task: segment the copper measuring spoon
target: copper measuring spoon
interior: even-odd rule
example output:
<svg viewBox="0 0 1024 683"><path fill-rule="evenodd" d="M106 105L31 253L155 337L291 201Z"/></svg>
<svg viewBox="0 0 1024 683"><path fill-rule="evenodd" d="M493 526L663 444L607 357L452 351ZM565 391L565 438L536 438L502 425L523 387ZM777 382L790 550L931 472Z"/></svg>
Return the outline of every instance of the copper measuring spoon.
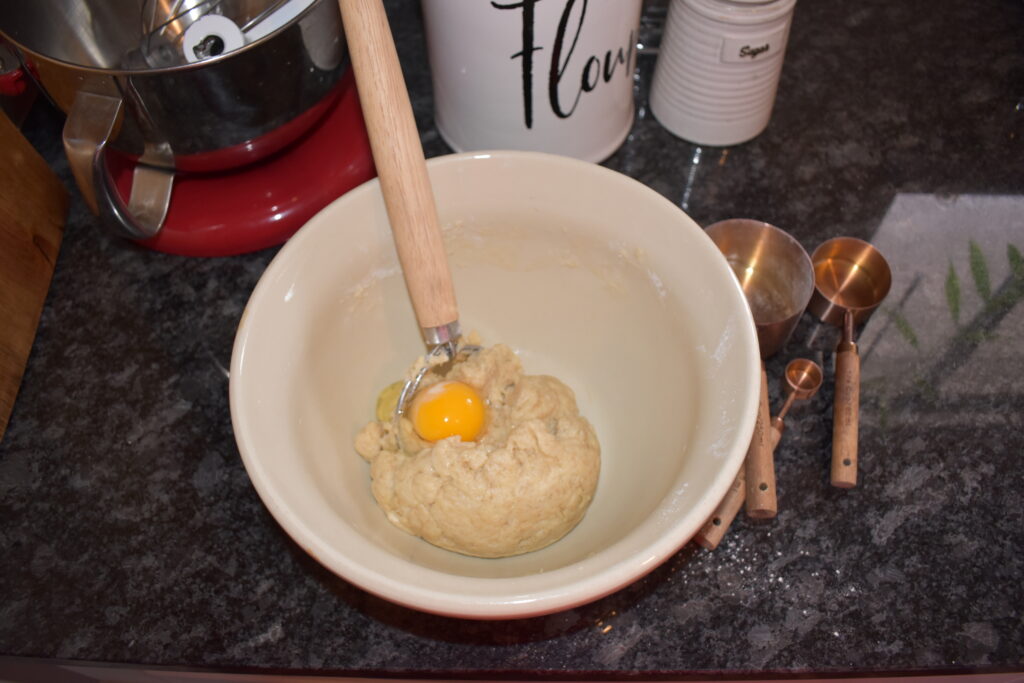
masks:
<svg viewBox="0 0 1024 683"><path fill-rule="evenodd" d="M891 285L891 270L881 252L867 242L851 237L838 237L822 243L811 255L815 277L815 291L808 308L825 323L842 328L842 336L836 350L833 416L833 446L830 476L831 485L842 488L853 488L857 482L860 364L857 346L853 339L855 326L864 323L887 295Z"/></svg>
<svg viewBox="0 0 1024 683"><path fill-rule="evenodd" d="M791 361L786 366L782 380L784 390L788 395L779 413L771 419L771 448L774 452L780 440L785 426L784 419L795 400L807 400L814 396L820 388L823 378L823 372L821 366L811 360L799 358Z"/></svg>

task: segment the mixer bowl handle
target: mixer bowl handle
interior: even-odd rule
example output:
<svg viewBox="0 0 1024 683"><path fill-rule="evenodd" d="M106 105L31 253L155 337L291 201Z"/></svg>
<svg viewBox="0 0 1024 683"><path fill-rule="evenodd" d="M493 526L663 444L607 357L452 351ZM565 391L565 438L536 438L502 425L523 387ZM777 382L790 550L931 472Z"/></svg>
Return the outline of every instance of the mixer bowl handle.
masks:
<svg viewBox="0 0 1024 683"><path fill-rule="evenodd" d="M106 145L113 135L123 110L123 99L117 97L80 90L76 95L63 130L63 142L70 167L84 199L91 210L102 218L107 226L117 235L135 240L144 240L154 237L163 226L173 187L174 172L160 165L173 157L168 146L148 144L134 171L131 193L127 205L121 198L107 167L106 156Z"/></svg>

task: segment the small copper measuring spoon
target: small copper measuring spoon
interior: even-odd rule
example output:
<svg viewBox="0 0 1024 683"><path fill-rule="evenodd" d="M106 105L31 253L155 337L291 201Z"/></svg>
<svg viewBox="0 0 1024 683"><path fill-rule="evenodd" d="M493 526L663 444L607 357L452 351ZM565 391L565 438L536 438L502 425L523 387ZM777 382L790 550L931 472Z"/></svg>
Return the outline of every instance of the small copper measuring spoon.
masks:
<svg viewBox="0 0 1024 683"><path fill-rule="evenodd" d="M771 447L774 452L780 440L785 426L784 419L795 400L807 400L814 396L820 388L823 378L823 372L821 366L811 360L799 358L791 361L786 366L782 380L783 388L788 395L779 413L771 419Z"/></svg>
<svg viewBox="0 0 1024 683"><path fill-rule="evenodd" d="M842 336L836 350L835 387L833 414L833 447L830 476L831 485L842 488L853 488L857 482L860 363L857 346L853 339L855 326L865 322L888 294L891 284L891 270L881 252L867 242L851 237L838 237L822 243L811 255L815 277L815 292L807 308L824 322L842 328Z"/></svg>

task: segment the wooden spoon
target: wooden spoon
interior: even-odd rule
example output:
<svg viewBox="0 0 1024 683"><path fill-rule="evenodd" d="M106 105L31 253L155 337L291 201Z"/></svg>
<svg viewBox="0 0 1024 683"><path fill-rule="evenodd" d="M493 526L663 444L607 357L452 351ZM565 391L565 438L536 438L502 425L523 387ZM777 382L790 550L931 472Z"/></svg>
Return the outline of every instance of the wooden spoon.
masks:
<svg viewBox="0 0 1024 683"><path fill-rule="evenodd" d="M416 317L427 346L447 345L454 352L454 344L460 335L457 303L425 160L412 109L386 13L381 0L338 0L349 52L376 168L399 258Z"/></svg>

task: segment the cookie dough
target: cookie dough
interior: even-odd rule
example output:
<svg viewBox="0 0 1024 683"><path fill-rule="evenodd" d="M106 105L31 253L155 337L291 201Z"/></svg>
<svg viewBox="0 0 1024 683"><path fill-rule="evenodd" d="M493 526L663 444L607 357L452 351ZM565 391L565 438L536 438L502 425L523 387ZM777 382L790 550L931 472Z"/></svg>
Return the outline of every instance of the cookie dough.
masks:
<svg viewBox="0 0 1024 683"><path fill-rule="evenodd" d="M516 555L537 550L559 540L581 520L594 495L600 471L600 448L592 425L579 414L573 391L556 377L524 374L519 358L509 347L500 344L485 348L443 372L433 370L424 377L422 387L447 379L462 381L476 389L487 403L485 432L474 442L462 442L457 436L431 443L420 440L404 416L396 426L403 432L398 440L394 421L372 421L363 428L355 439L355 450L371 464L372 493L389 520L398 527L437 546L468 555L490 558Z"/></svg>

